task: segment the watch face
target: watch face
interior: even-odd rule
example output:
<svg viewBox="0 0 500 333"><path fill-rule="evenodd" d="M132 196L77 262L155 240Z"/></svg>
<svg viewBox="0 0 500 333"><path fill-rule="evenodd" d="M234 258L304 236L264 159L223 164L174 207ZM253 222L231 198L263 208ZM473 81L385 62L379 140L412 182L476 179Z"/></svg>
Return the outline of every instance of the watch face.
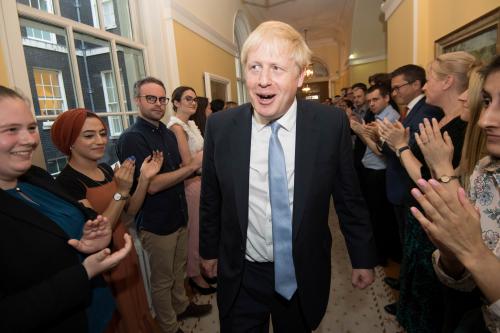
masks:
<svg viewBox="0 0 500 333"><path fill-rule="evenodd" d="M121 200L122 196L120 193L115 193L113 197L115 201Z"/></svg>
<svg viewBox="0 0 500 333"><path fill-rule="evenodd" d="M439 180L444 183L448 183L450 181L450 177L448 176L441 176Z"/></svg>

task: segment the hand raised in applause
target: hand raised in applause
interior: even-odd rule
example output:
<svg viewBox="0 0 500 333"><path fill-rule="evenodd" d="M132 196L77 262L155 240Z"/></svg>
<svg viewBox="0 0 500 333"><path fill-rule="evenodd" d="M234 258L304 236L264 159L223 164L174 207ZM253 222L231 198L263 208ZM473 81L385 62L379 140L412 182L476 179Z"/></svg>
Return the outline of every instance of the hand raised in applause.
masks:
<svg viewBox="0 0 500 333"><path fill-rule="evenodd" d="M451 138L446 131L442 136L437 120L433 118L431 123L428 119L424 119L423 123L419 124L419 133L415 133L415 138L418 145L425 158L426 163L433 172L439 177L445 174L450 176L453 171L452 161L453 157L454 147Z"/></svg>
<svg viewBox="0 0 500 333"><path fill-rule="evenodd" d="M387 119L382 120L377 120L379 127L379 135L390 147L393 151L409 144L409 128L404 128L402 124L398 121L392 123Z"/></svg>
<svg viewBox="0 0 500 333"><path fill-rule="evenodd" d="M127 158L120 166L116 165L114 169L114 177L116 184L117 188L117 192L123 195L128 195L132 186L133 182L133 178L135 169L135 158Z"/></svg>
<svg viewBox="0 0 500 333"><path fill-rule="evenodd" d="M83 227L83 232L82 236L79 240L75 239L71 239L67 242L77 250L82 253L90 254L100 250L106 247L110 243L112 235L112 230L111 225L106 217L99 215L96 219L92 220L88 220Z"/></svg>
<svg viewBox="0 0 500 333"><path fill-rule="evenodd" d="M125 243L124 247L112 253L110 249L106 248L89 256L84 260L82 264L86 270L89 278L90 279L101 273L106 271L114 267L120 263L126 256L130 251L132 247L132 243L131 238L129 234L124 234Z"/></svg>
<svg viewBox="0 0 500 333"><path fill-rule="evenodd" d="M153 154L145 158L141 166L140 171L140 178L145 179L143 180L149 181L156 175L157 175L161 168L163 163L163 152L158 151L154 151Z"/></svg>

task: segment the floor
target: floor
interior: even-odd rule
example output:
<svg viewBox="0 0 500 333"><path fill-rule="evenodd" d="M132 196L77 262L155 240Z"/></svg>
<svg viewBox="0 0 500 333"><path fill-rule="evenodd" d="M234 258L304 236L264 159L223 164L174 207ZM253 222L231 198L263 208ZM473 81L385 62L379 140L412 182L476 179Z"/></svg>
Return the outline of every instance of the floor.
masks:
<svg viewBox="0 0 500 333"><path fill-rule="evenodd" d="M332 280L329 304L325 315L319 327L313 332L322 333L328 332L337 333L398 333L403 331L393 316L386 313L383 309L385 305L395 301L397 294L381 281L386 276L397 277L399 273L399 264L392 262L385 268L379 266L375 269L376 279L372 286L365 290L357 290L352 287L350 278L351 268L344 241L340 231L337 218L332 208L329 221L333 237L332 256ZM182 328L185 332L202 333L219 333L218 314L215 295L206 296L194 295L194 300L198 303L211 303L214 307L212 313L204 317L182 321Z"/></svg>

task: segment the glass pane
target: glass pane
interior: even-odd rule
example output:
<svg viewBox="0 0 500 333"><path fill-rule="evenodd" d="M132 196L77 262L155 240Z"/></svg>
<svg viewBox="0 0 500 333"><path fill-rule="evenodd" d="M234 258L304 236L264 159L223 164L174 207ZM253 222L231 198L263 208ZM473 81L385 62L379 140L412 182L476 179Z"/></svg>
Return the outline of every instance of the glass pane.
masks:
<svg viewBox="0 0 500 333"><path fill-rule="evenodd" d="M95 112L107 112L106 101L106 87L103 83L102 72L109 72L114 86L116 86L112 66L109 42L102 40L83 34L75 33L75 45L77 56L77 60L80 77L84 100L84 107Z"/></svg>
<svg viewBox="0 0 500 333"><path fill-rule="evenodd" d="M103 0L102 4L103 6L103 10L105 29L110 32L119 35L130 38L132 38L132 30L131 25L130 14L128 4L128 0Z"/></svg>
<svg viewBox="0 0 500 333"><path fill-rule="evenodd" d="M97 6L96 0L59 0L59 4L61 13L61 16L68 18L75 21L99 28L99 22Z"/></svg>
<svg viewBox="0 0 500 333"><path fill-rule="evenodd" d="M119 45L117 45L117 53L123 91L126 100L125 103L126 110L132 111L133 101L133 87L135 82L145 77L145 69L143 55L142 51ZM131 125L134 122L130 122Z"/></svg>
<svg viewBox="0 0 500 333"><path fill-rule="evenodd" d="M46 12L53 13L54 13L52 0L16 0L17 2L18 3L26 5Z"/></svg>
<svg viewBox="0 0 500 333"><path fill-rule="evenodd" d="M66 36L64 30L56 27L21 18L20 25L25 58L35 112L36 116L45 116L56 115L67 109L76 107L76 98L69 58ZM55 44L33 39L26 34L29 29L41 31L45 31L52 36Z"/></svg>

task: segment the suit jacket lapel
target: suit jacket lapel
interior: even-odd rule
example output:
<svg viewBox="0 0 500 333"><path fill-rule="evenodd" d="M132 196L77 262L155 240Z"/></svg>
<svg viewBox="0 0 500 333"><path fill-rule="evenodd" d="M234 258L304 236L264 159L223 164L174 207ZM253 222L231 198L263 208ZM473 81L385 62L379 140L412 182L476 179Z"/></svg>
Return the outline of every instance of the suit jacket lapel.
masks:
<svg viewBox="0 0 500 333"><path fill-rule="evenodd" d="M292 219L293 227L293 239L297 236L300 225L303 219L304 210L311 184L311 177L314 172L314 166L316 162L316 154L320 146L319 137L319 130L315 121L315 113L304 108L302 101L298 101L297 108L296 135L294 185L294 203Z"/></svg>
<svg viewBox="0 0 500 333"><path fill-rule="evenodd" d="M246 234L248 223L248 207L249 185L250 148L251 144L252 116L252 109L249 103L247 108L241 110L239 114L234 114L232 126L229 130L230 150L231 159L227 162L232 164L232 173L237 214L240 224L243 239L246 239Z"/></svg>
<svg viewBox="0 0 500 333"><path fill-rule="evenodd" d="M406 126L412 122L412 120L418 112L419 108L425 103L425 97L424 97L418 101L412 109L411 111L405 119L404 118L403 125Z"/></svg>

